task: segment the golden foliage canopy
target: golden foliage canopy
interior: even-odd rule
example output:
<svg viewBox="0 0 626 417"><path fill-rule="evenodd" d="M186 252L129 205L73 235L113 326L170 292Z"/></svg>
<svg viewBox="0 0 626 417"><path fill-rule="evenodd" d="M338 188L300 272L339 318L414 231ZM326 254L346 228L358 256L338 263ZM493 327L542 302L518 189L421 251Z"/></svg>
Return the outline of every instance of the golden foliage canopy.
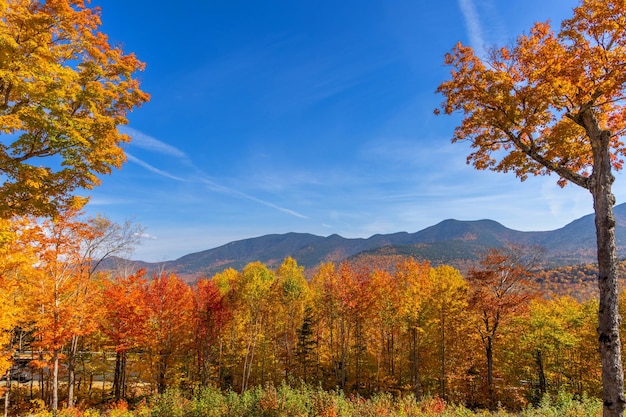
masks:
<svg viewBox="0 0 626 417"><path fill-rule="evenodd" d="M130 138L119 132L116 126L127 123L126 114L149 99L148 95L139 89L139 81L132 75L145 67L133 54L126 54L119 48L110 45L106 35L97 30L101 22L98 8L88 8L83 0L0 0L0 179L0 217L26 214L43 215L54 214L64 207L80 205L86 200L72 195L75 190L92 188L99 183L98 174L108 174L113 167L119 168L125 159L121 145Z"/></svg>

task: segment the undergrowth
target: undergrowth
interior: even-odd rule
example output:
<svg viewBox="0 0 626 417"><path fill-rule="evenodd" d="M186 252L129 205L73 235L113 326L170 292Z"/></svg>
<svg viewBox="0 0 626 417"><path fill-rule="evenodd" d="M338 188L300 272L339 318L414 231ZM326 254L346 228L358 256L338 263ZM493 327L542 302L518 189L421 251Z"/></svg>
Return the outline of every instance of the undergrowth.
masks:
<svg viewBox="0 0 626 417"><path fill-rule="evenodd" d="M57 413L57 417L426 417L437 416L450 417L454 416L469 417L594 417L602 414L602 404L599 399L584 397L576 400L572 395L563 393L554 398L546 397L536 406L517 412L512 412L501 409L495 411L479 410L471 410L461 405L449 404L437 397L417 400L411 395L395 397L390 394L377 394L367 399L359 396L346 396L341 391L334 392L308 386L291 387L285 384L278 386L257 387L240 394L209 387L200 389L192 395L176 390L153 396L132 407L125 402L114 403L103 409L62 409ZM28 416L34 417L53 417L50 411L35 407Z"/></svg>

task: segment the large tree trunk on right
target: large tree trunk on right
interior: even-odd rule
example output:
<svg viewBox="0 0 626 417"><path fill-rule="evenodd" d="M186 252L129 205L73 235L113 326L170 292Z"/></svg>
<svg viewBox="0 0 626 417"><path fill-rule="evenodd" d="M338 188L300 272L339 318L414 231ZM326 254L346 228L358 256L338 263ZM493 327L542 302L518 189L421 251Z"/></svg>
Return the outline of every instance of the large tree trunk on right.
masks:
<svg viewBox="0 0 626 417"><path fill-rule="evenodd" d="M615 236L615 219L613 213L613 206L615 202L611 189L614 178L611 172L611 160L609 142L611 133L607 131L599 131L594 136L590 135L593 151L594 163L594 170L590 180L590 185L589 189L593 196L597 239L597 252L599 273L598 280L600 299L598 318L599 322L598 328L599 346L602 364L603 404L603 417L615 417L622 416L626 405L626 400L624 396L624 379L621 356L621 345L619 331L621 320L618 310L618 300L617 273L616 269L617 259Z"/></svg>

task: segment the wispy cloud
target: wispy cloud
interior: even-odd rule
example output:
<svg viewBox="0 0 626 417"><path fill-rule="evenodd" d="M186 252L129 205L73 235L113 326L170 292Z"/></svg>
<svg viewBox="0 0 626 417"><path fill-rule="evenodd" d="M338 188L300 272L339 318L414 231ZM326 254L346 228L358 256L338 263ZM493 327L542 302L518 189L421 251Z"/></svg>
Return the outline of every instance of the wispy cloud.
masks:
<svg viewBox="0 0 626 417"><path fill-rule="evenodd" d="M134 235L142 239L157 240L158 240L158 237L147 233L138 233Z"/></svg>
<svg viewBox="0 0 626 417"><path fill-rule="evenodd" d="M291 209L285 208L275 204L258 198L234 189L220 185L206 178L202 178L201 181L212 190L240 198L255 202L262 205L266 206L285 213L302 219L308 219L308 217Z"/></svg>
<svg viewBox="0 0 626 417"><path fill-rule="evenodd" d="M187 161L189 160L188 156L181 150L175 147L137 130L127 126L121 126L119 129L121 133L129 135L132 139L131 144L140 148L166 155L170 155L179 159Z"/></svg>
<svg viewBox="0 0 626 417"><path fill-rule="evenodd" d="M211 179L200 169L194 165L192 161L185 153L170 145L134 129L128 127L124 127L124 131L134 137L135 145L142 148L173 157L184 162L195 171L196 176L185 179L158 168L126 152L128 160L137 164L147 170L160 176L182 182L190 183L199 182L203 184L213 191L247 200L260 204L301 219L308 219L308 217L296 211L289 209L229 187L221 185Z"/></svg>
<svg viewBox="0 0 626 417"><path fill-rule="evenodd" d="M128 160L139 165L148 170L163 177L172 179L178 181L185 181L181 178L162 170L155 167L140 159L135 157L127 152L126 155Z"/></svg>
<svg viewBox="0 0 626 417"><path fill-rule="evenodd" d="M112 197L99 196L97 197L91 197L89 204L91 206L115 206L123 204L128 204L130 200L124 198Z"/></svg>
<svg viewBox="0 0 626 417"><path fill-rule="evenodd" d="M485 47L485 43L483 35L483 31L476 6L473 0L458 0L459 6L463 15L467 29L470 45L479 56L482 56Z"/></svg>

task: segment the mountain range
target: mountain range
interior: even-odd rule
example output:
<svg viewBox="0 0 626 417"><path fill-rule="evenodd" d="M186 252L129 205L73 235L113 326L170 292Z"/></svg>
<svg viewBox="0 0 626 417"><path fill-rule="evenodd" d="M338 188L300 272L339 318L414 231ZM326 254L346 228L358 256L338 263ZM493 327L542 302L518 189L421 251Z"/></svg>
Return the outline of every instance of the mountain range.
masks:
<svg viewBox="0 0 626 417"><path fill-rule="evenodd" d="M287 257L291 257L307 269L314 268L323 262L336 262L365 255L410 255L419 259L428 260L433 264L449 264L455 266L471 264L488 248L511 244L540 246L545 249L544 258L546 267L592 263L596 260L596 248L594 215L586 215L556 230L550 231L527 232L510 229L493 220L462 221L450 219L414 233L401 232L392 234L379 234L366 238L345 238L335 234L325 237L304 233L273 234L231 242L219 247L189 254L174 260L157 263L133 261L135 267L144 267L150 271L164 270L188 277L210 276L227 268L240 269L249 262L260 261L272 268L276 267ZM626 203L615 207L617 245L619 258L626 258Z"/></svg>

